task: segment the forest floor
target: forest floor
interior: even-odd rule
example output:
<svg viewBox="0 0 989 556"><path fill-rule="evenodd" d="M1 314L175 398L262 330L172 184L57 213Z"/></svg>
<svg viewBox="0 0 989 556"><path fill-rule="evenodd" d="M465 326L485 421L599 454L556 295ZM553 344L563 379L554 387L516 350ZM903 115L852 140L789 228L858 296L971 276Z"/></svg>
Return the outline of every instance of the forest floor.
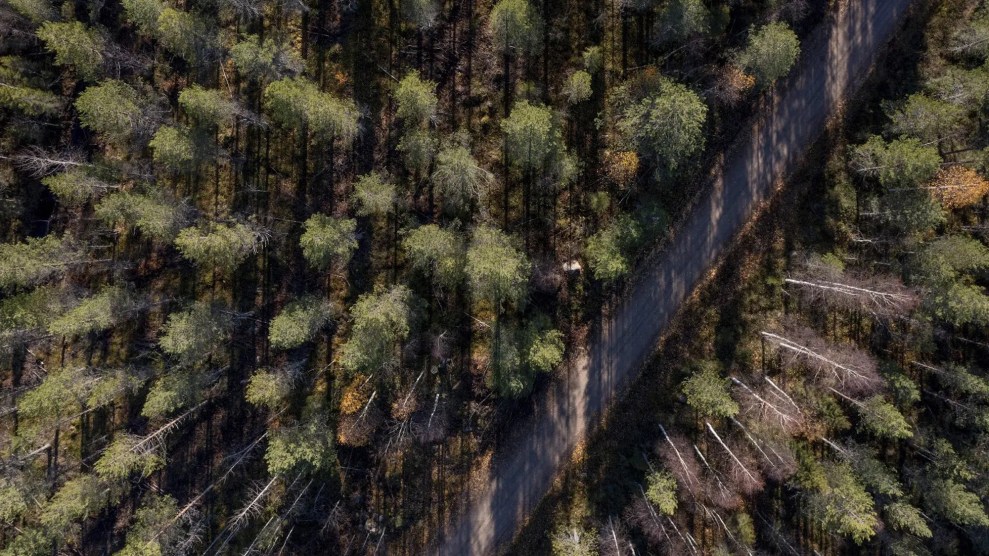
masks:
<svg viewBox="0 0 989 556"><path fill-rule="evenodd" d="M777 89L762 112L730 150L669 243L645 265L627 296L603 317L589 339L587 347L574 355L566 373L536 400L532 418L518 425L511 449L499 455L484 476L470 482L475 488L463 496L464 509L456 513L437 548L440 554L489 554L508 541L548 490L558 471L606 410L633 381L684 302L718 262L754 213L772 196L781 180L797 168L805 151L815 142L845 100L859 88L875 59L897 29L913 0L863 0L845 5L817 29L804 44L801 62L787 82Z"/></svg>

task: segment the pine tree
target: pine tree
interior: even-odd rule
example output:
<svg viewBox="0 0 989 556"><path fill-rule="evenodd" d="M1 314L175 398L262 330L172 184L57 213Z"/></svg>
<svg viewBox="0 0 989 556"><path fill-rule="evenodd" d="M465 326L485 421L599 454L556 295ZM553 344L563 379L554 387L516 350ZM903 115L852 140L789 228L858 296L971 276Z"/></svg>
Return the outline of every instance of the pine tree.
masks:
<svg viewBox="0 0 989 556"><path fill-rule="evenodd" d="M397 85L394 94L397 106L396 111L396 117L403 122L406 127L417 127L424 126L434 119L438 101L435 92L437 86L434 82L422 80L416 72L409 72Z"/></svg>
<svg viewBox="0 0 989 556"><path fill-rule="evenodd" d="M335 311L331 303L313 296L308 296L289 303L271 322L269 330L269 341L273 349L290 349L312 340L321 329L331 322Z"/></svg>
<svg viewBox="0 0 989 556"><path fill-rule="evenodd" d="M256 253L265 239L264 233L241 223L225 225L213 223L203 227L189 227L180 231L175 240L175 245L184 257L205 268L232 271L250 255Z"/></svg>
<svg viewBox="0 0 989 556"><path fill-rule="evenodd" d="M372 373L393 368L398 362L397 345L406 338L411 331L412 319L411 307L412 297L411 292L404 286L395 286L389 289L376 288L374 292L362 295L350 309L352 320L350 340L341 348L340 363L351 372Z"/></svg>
<svg viewBox="0 0 989 556"><path fill-rule="evenodd" d="M412 230L403 241L403 247L412 267L424 272L431 276L437 285L452 290L464 279L465 249L463 240L456 232L432 224L428 224Z"/></svg>
<svg viewBox="0 0 989 556"><path fill-rule="evenodd" d="M683 85L664 79L660 83L657 92L626 108L618 124L618 131L643 155L653 158L668 172L674 172L690 158L699 153L704 145L704 130L708 109L698 95Z"/></svg>
<svg viewBox="0 0 989 556"><path fill-rule="evenodd" d="M103 68L103 54L105 50L104 40L100 34L77 21L67 22L57 22L47 21L38 29L38 35L45 43L47 49L55 54L55 61L58 65L74 67L79 77L88 81L94 81L101 76Z"/></svg>
<svg viewBox="0 0 989 556"><path fill-rule="evenodd" d="M319 270L326 270L335 267L340 268L346 266L357 246L356 229L356 221L352 219L338 218L321 214L314 214L303 225L304 231L299 239L304 258L315 268Z"/></svg>
<svg viewBox="0 0 989 556"><path fill-rule="evenodd" d="M747 72L754 76L759 86L764 88L772 86L775 82L789 73L799 57L800 51L800 45L798 37L784 22L773 22L751 32L747 46L739 55L738 64Z"/></svg>
<svg viewBox="0 0 989 556"><path fill-rule="evenodd" d="M79 96L75 103L82 126L90 129L99 134L112 143L123 143L133 135L141 124L142 115L141 106L142 101L134 88L120 80L107 80L97 85L88 87Z"/></svg>
<svg viewBox="0 0 989 556"><path fill-rule="evenodd" d="M507 303L521 303L527 292L526 288L529 272L529 263L525 256L513 246L509 237L499 230L486 226L479 226L473 230L467 252L465 270L469 278L470 290L475 301L485 300L497 306Z"/></svg>

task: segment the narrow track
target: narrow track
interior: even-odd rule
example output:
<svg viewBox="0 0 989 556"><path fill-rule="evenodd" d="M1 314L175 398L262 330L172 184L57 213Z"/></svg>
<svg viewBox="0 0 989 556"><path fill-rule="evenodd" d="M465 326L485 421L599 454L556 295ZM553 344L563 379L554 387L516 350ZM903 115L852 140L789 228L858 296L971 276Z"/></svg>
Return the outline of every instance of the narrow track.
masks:
<svg viewBox="0 0 989 556"><path fill-rule="evenodd" d="M858 89L876 59L902 21L912 0L846 0L838 13L833 14L804 42L800 64L776 93L773 102L737 143L723 166L666 249L645 268L626 300L603 322L564 380L558 380L537 400L533 418L521 425L517 442L494 462L484 489L466 494L465 508L437 546L437 553L452 556L493 554L509 540L548 490L554 477L580 440L586 437L603 410L616 400L654 351L662 333L697 284L713 266L756 209L773 194L775 184L797 168L805 151L815 142L842 103Z"/></svg>

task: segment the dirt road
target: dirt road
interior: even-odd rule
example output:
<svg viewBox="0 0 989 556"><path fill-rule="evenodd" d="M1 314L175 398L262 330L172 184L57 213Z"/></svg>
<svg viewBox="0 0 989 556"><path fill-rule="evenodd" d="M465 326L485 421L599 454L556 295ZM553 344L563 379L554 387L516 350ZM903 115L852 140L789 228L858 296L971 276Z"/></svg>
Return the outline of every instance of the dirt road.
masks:
<svg viewBox="0 0 989 556"><path fill-rule="evenodd" d="M519 441L493 463L486 488L469 494L464 511L439 544L438 553L451 556L494 554L513 538L515 531L548 490L557 471L569 457L577 442L585 437L601 413L627 386L656 348L659 337L687 297L748 220L758 204L769 198L777 181L796 169L804 152L821 135L827 121L841 103L858 88L875 59L900 24L912 0L846 0L839 14L834 14L805 41L800 64L775 94L775 100L730 153L722 172L713 179L703 200L697 204L665 251L644 269L636 287L595 333L586 352L580 355L566 380L555 381L550 390L537 400L533 418L520 425Z"/></svg>

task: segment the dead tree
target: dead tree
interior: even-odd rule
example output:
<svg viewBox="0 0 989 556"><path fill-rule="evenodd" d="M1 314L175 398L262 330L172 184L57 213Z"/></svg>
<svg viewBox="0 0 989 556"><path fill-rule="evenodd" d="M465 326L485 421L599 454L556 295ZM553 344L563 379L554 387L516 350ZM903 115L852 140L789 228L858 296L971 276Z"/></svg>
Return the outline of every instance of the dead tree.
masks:
<svg viewBox="0 0 989 556"><path fill-rule="evenodd" d="M866 395L874 393L882 387L883 383L878 373L875 360L866 352L851 346L835 346L821 338L809 328L800 325L791 327L782 335L766 331L760 332L764 338L778 347L785 364L789 366L801 365L814 373L814 379L823 386L839 387L852 395Z"/></svg>

